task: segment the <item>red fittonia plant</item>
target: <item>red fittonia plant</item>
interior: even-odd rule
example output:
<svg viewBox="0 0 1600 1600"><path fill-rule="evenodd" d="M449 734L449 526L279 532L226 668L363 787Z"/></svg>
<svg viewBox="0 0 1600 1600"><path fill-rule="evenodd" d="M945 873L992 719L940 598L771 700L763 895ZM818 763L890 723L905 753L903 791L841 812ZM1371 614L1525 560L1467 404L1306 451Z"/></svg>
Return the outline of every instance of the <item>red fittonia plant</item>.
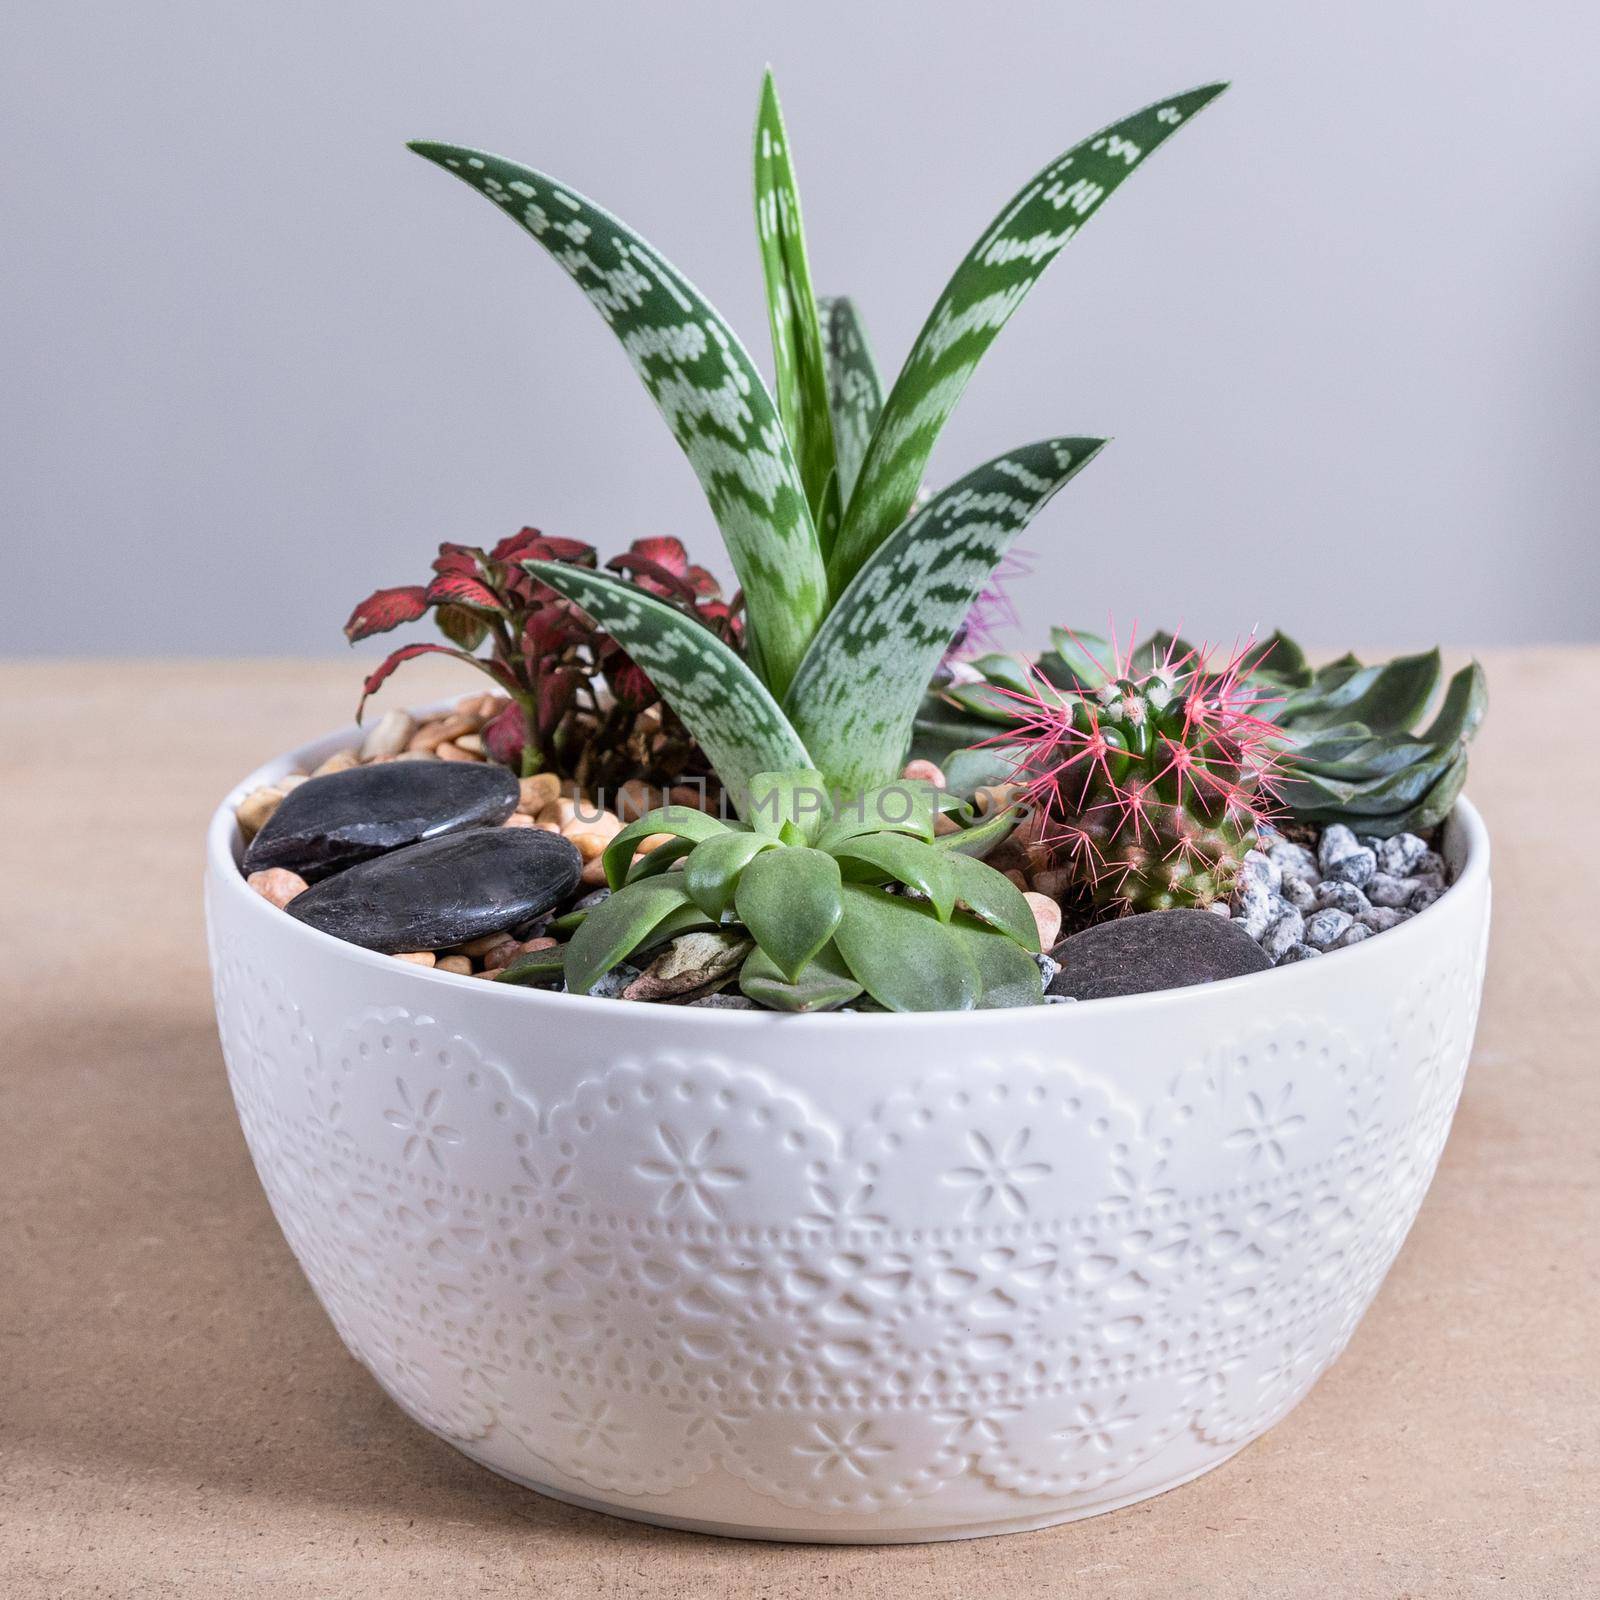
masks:
<svg viewBox="0 0 1600 1600"><path fill-rule="evenodd" d="M549 769L575 779L588 790L638 775L660 782L708 771L696 742L661 699L647 675L584 612L527 573L524 561L550 561L592 568L598 564L594 547L525 528L488 550L451 543L441 545L429 584L380 589L356 607L344 629L351 643L422 618L429 611L450 643L416 642L393 651L365 681L361 707L403 661L439 652L463 660L489 675L512 703L482 731L489 755L525 775ZM725 602L715 577L690 561L675 537L637 540L606 565L641 588L678 606L725 642L738 647L742 630L739 601Z"/></svg>

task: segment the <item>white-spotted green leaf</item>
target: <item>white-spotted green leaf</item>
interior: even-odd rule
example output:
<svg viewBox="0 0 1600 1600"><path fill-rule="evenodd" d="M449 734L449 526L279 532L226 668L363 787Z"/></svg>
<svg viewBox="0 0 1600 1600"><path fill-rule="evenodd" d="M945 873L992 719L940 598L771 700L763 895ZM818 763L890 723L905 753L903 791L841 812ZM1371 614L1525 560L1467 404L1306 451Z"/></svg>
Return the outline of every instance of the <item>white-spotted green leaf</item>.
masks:
<svg viewBox="0 0 1600 1600"><path fill-rule="evenodd" d="M578 605L619 642L635 663L645 672L697 740L742 815L751 779L759 772L812 766L802 741L761 680L735 652L703 626L669 604L628 583L594 571L554 562L525 562L528 572Z"/></svg>
<svg viewBox="0 0 1600 1600"><path fill-rule="evenodd" d="M755 133L754 170L756 222L773 344L778 409L794 452L814 522L821 523L828 482L834 470L834 449L822 335L805 246L801 209L786 131L771 70L764 77Z"/></svg>
<svg viewBox="0 0 1600 1600"><path fill-rule="evenodd" d="M806 965L833 936L841 916L841 875L838 863L827 853L806 847L779 847L757 854L740 873L734 900L735 913L757 944L791 984Z"/></svg>
<svg viewBox="0 0 1600 1600"><path fill-rule="evenodd" d="M859 314L849 297L834 297L821 300L820 311L824 333L828 386L839 497L848 504L884 403L882 385ZM831 541L824 540L825 551L831 548Z"/></svg>
<svg viewBox="0 0 1600 1600"><path fill-rule="evenodd" d="M1051 497L1095 455L1104 441L1087 438L1058 438L1027 446L992 460L938 494L875 550L828 615L792 684L786 705L797 732L822 770L848 794L886 782L901 766L929 677L982 586L1010 545Z"/></svg>
<svg viewBox="0 0 1600 1600"><path fill-rule="evenodd" d="M827 606L823 560L800 474L775 407L753 363L734 333L685 277L628 226L565 184L533 169L487 153L433 142L415 142L410 147L489 197L527 230L577 283L616 335L699 477L743 588L755 655L778 694L786 687Z"/></svg>
<svg viewBox="0 0 1600 1600"><path fill-rule="evenodd" d="M934 443L982 356L1025 295L1080 227L1144 160L1227 86L1211 84L1162 100L1103 130L1058 157L1012 198L956 270L918 336L886 402L846 509L840 533L829 559L829 575L836 594L902 522L920 486Z"/></svg>
<svg viewBox="0 0 1600 1600"><path fill-rule="evenodd" d="M689 853L683 868L684 887L696 905L714 920L720 921L731 906L742 870L760 853L780 847L776 838L751 831L730 831L704 840Z"/></svg>

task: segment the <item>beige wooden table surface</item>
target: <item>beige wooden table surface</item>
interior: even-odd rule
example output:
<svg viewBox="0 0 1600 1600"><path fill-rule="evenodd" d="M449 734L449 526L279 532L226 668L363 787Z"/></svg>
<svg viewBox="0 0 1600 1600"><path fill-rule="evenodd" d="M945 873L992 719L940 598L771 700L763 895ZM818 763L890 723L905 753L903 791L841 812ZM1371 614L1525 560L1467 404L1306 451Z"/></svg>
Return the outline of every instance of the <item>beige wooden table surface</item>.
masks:
<svg viewBox="0 0 1600 1600"><path fill-rule="evenodd" d="M1600 650L1489 656L1493 705L1469 787L1494 833L1496 902L1487 999L1456 1128L1413 1236L1345 1356L1290 1418L1219 1471L1162 1498L1084 1523L996 1540L881 1549L765 1546L648 1529L562 1506L496 1480L405 1419L340 1345L275 1229L234 1120L212 1021L200 910L201 835L210 808L231 783L269 754L349 719L356 663L0 666L0 1595L6 1600L86 1596L595 1597L1417 1596L1600 1595L1600 747L1590 731L1600 699ZM421 670L403 693L463 692L473 684Z"/></svg>

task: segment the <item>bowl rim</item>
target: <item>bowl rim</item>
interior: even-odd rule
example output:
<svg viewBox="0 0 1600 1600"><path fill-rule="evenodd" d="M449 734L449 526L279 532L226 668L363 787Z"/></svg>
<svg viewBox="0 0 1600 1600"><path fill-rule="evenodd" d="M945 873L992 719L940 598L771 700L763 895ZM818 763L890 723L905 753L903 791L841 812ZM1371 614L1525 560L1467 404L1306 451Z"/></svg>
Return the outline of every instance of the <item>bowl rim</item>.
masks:
<svg viewBox="0 0 1600 1600"><path fill-rule="evenodd" d="M823 1013L801 1015L770 1011L621 1002L613 999L497 983L423 967L338 939L291 917L249 888L238 866L242 848L234 807L253 789L271 784L297 765L360 741L363 729L351 724L265 761L228 791L213 813L207 829L206 878L213 891L228 900L236 913L247 918L272 918L279 932L308 943L307 956L341 957L411 984L452 986L458 1000L475 993L478 1004L532 1007L531 1018L544 1011L582 1021L603 1014L615 1019L619 1004L645 1008L650 1026L674 1030L782 1028L837 1033L847 1022L877 1029L924 1030L939 1027L978 1029L1001 1018L1009 1026L1026 1025L1031 1018L1056 1031L1082 1021L1085 1011L1104 1022L1134 1012L1171 1011L1225 994L1248 1004L1270 983L1279 1001L1293 1000L1291 985L1321 984L1329 960L1338 961L1353 987L1361 981L1359 963L1385 962L1419 950L1429 927L1443 928L1433 913L1465 910L1465 902L1488 886L1491 844L1483 817L1465 795L1459 796L1446 820L1445 850L1459 856L1455 879L1428 910L1391 929L1376 938L1306 961L1197 985L1063 1005L961 1011Z"/></svg>

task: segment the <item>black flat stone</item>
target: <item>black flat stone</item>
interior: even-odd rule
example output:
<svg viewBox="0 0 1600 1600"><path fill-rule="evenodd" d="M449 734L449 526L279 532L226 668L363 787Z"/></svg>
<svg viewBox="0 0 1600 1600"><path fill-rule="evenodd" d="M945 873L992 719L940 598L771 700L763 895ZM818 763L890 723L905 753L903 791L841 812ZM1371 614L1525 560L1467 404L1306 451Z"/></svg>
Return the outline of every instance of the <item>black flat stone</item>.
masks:
<svg viewBox="0 0 1600 1600"><path fill-rule="evenodd" d="M1062 966L1047 992L1087 1000L1181 988L1270 969L1272 963L1260 946L1241 928L1215 914L1197 909L1178 909L1131 916L1092 926L1060 942L1050 954Z"/></svg>
<svg viewBox="0 0 1600 1600"><path fill-rule="evenodd" d="M578 850L565 838L540 829L474 828L408 846L330 876L294 898L286 909L296 918L335 937L384 953L435 950L520 926L564 901L577 888L582 864Z"/></svg>
<svg viewBox="0 0 1600 1600"><path fill-rule="evenodd" d="M465 828L498 825L512 813L519 799L519 783L507 768L491 764L409 760L355 768L311 779L290 791L246 850L241 867L246 874L272 867L286 868L313 882L385 853Z"/></svg>

